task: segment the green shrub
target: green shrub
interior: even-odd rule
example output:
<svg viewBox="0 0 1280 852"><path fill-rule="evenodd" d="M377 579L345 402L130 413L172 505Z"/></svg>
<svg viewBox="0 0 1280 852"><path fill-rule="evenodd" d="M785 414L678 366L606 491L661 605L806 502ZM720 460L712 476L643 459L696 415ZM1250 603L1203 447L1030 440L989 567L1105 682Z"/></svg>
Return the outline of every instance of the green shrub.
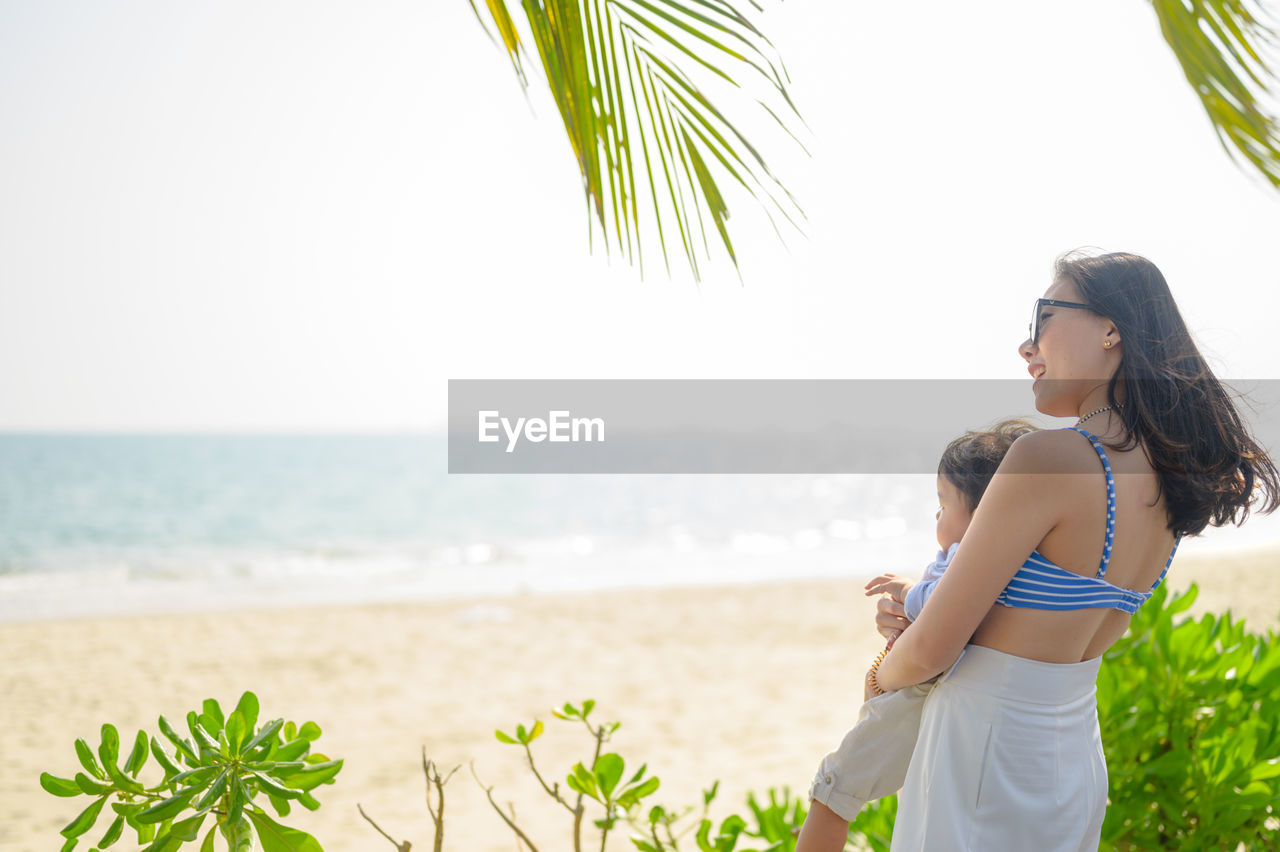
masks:
<svg viewBox="0 0 1280 852"><path fill-rule="evenodd" d="M1280 803L1280 645L1271 629L1263 636L1247 631L1243 622L1226 615L1176 619L1197 598L1194 586L1173 599L1163 586L1133 618L1129 632L1106 653L1098 680L1098 711L1110 777L1110 800L1102 840L1102 849L1236 849L1240 843L1251 849L1276 848L1274 810Z"/></svg>
<svg viewBox="0 0 1280 852"><path fill-rule="evenodd" d="M1261 635L1247 631L1243 622L1226 615L1176 618L1191 606L1199 591L1195 586L1173 598L1163 585L1132 619L1129 631L1105 655L1098 679L1098 714L1109 771L1109 801L1100 850L1223 849L1280 849L1275 811L1280 803L1280 645L1273 630ZM887 797L865 807L852 826L850 846L880 852L889 848L897 797Z"/></svg>
<svg viewBox="0 0 1280 852"><path fill-rule="evenodd" d="M529 769L545 793L571 817L570 839L575 852L588 848L583 833L588 824L600 832L598 848L604 851L612 831L626 825L630 844L640 852L676 852L696 848L697 852L794 852L798 832L806 817L807 801L792 797L789 788L767 790L767 800L748 793L746 815L732 813L716 824L707 815L719 789L719 781L703 792L698 813L693 807L673 808L645 802L660 788L657 776L646 776L647 763L626 780L623 757L603 749L621 725L617 722L593 723L589 718L596 702L587 699L580 707L568 703L551 713L561 720L583 726L591 744L591 760L576 763L564 777L563 787L558 780L548 781L536 764L531 744L546 731L541 721L515 727L514 733L496 732L497 740L521 749ZM896 804L891 802L867 809L852 834L869 849L886 850ZM495 813L531 852L538 852L539 847L516 823L513 813L504 812L494 798L492 789L476 778ZM436 829L434 849L442 850L443 805L431 812ZM443 803L443 785L438 773L433 780L428 769L428 787L437 789L437 800ZM402 852L411 844L396 841L366 815L374 828ZM598 818L586 821L587 802L593 802ZM864 842L860 832L862 828L872 833ZM424 754L424 769L430 765Z"/></svg>
<svg viewBox="0 0 1280 852"><path fill-rule="evenodd" d="M157 722L166 743L140 729L122 765L118 732L114 726L104 723L97 753L81 738L74 744L82 769L71 780L42 772L40 785L57 797L89 796L94 800L60 832L64 837L63 852L73 849L83 835L91 831L109 800L115 817L93 848L102 850L118 842L126 825L135 830L139 847L145 844L145 852L169 852L196 840L209 815L214 819L201 843L201 852L213 852L217 828L232 852L252 850L255 833L264 852L323 852L317 840L304 832L276 823L254 799L262 793L280 817L289 814L291 800L313 810L320 806L310 791L333 780L343 763L309 751L322 731L311 721L299 727L278 718L257 727L258 701L254 693L246 691L231 714L224 715L216 700L206 699L199 714L191 710L186 720L192 739L183 738L163 715ZM158 784L146 785L138 777L150 754L164 773Z"/></svg>

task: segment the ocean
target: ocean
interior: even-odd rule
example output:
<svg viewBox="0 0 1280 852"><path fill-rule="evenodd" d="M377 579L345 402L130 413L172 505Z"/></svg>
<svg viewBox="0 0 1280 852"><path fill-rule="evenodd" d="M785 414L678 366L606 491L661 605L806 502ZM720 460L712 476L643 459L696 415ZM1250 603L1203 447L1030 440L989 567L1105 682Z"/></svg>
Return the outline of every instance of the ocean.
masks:
<svg viewBox="0 0 1280 852"><path fill-rule="evenodd" d="M937 503L932 475L449 475L444 434L345 435L97 434L9 434L0 434L0 622L74 617L349 602L379 602L662 585L725 584L822 577L868 578L884 570L911 576L932 560L936 550L933 516ZM1182 551L1280 546L1280 525L1267 518L1185 543Z"/></svg>

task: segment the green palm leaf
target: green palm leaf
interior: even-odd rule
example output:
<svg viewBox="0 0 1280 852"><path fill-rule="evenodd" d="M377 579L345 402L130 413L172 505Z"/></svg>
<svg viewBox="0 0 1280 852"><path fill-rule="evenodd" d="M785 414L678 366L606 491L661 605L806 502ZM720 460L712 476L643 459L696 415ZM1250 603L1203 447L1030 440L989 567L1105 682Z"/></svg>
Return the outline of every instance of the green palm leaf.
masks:
<svg viewBox="0 0 1280 852"><path fill-rule="evenodd" d="M1254 0L1151 0L1163 34L1217 131L1219 140L1229 155L1257 169L1274 187L1280 187L1280 126L1275 115L1262 104L1273 93L1277 81L1272 70L1277 33L1262 21L1270 15Z"/></svg>
<svg viewBox="0 0 1280 852"><path fill-rule="evenodd" d="M795 139L778 112L800 119L787 91L788 78L775 50L760 30L727 0L522 0L517 10L514 0L469 0L483 27L492 23L522 85L528 86L525 67L530 49L536 53L581 173L589 216L598 226L608 251L615 251L644 269L643 246L657 240L668 275L671 269L667 243L676 236L695 279L699 278L698 253L711 254L702 216L709 215L731 261L738 266L728 228L729 202L722 183L736 184L761 203L776 232L778 218L798 229L804 213L769 168L757 149L707 94L708 86L739 93L747 77L779 107L775 112L763 99L755 102L769 118ZM522 11L528 26L527 44L515 27L515 13Z"/></svg>

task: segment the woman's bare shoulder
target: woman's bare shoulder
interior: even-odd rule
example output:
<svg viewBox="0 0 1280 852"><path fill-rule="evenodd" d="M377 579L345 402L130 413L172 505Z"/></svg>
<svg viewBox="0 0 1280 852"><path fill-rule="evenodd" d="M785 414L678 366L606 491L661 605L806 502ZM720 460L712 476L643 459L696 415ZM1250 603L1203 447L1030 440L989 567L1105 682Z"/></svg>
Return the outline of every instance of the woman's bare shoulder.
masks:
<svg viewBox="0 0 1280 852"><path fill-rule="evenodd" d="M1101 472L1098 457L1086 437L1070 428L1041 430L1024 434L1014 441L999 468L998 473L1066 474Z"/></svg>

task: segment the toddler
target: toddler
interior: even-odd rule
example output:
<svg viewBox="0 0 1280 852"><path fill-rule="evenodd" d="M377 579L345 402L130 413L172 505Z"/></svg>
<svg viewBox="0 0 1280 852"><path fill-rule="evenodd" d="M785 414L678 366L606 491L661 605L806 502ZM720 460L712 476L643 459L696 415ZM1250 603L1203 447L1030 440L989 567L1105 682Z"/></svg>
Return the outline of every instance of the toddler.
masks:
<svg viewBox="0 0 1280 852"><path fill-rule="evenodd" d="M866 802L898 791L903 783L916 741L924 701L936 679L874 697L861 706L856 724L846 735L837 750L825 756L808 793L813 804L802 830L797 851L827 849L838 852L844 847L849 825ZM1006 420L985 431L969 431L949 444L941 457L937 478L939 505L936 531L940 551L917 583L887 573L872 579L866 586L868 595L886 592L903 603L907 618L914 622L950 562L991 479L1014 440L1036 428L1023 420ZM900 633L894 633L889 640L890 646Z"/></svg>

